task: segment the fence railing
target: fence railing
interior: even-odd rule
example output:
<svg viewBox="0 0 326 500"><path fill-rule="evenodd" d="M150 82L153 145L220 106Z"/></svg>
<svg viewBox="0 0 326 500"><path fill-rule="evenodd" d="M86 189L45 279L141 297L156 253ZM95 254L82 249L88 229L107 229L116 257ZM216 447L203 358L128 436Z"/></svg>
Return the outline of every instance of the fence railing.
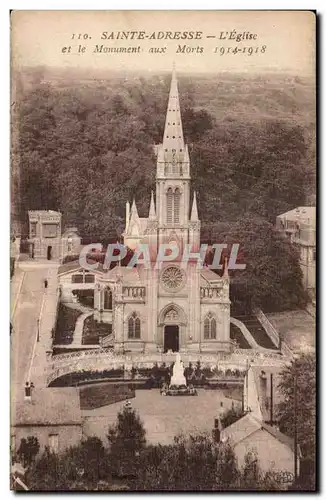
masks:
<svg viewBox="0 0 326 500"><path fill-rule="evenodd" d="M254 312L256 316L256 317L261 324L264 329L271 340L277 348L279 347L280 343L280 339L279 334L275 328L263 312L262 310L258 309L257 308Z"/></svg>
<svg viewBox="0 0 326 500"><path fill-rule="evenodd" d="M97 372L105 370L113 370L120 369L128 371L134 368L140 369L145 368L153 368L156 363L159 366L165 365L169 367L175 360L175 354L155 353L142 354L132 353L125 354L115 353L112 348L105 348L101 349L96 349L89 352L76 352L56 355L52 357L51 361L48 366L48 384L57 378L70 373L86 371L90 371ZM278 353L269 352L247 349L235 349L232 353L226 356L225 353L209 354L192 353L180 354L185 367L190 364L195 365L200 362L202 368L218 369L225 373L226 370L247 370L249 365L283 367L289 358Z"/></svg>

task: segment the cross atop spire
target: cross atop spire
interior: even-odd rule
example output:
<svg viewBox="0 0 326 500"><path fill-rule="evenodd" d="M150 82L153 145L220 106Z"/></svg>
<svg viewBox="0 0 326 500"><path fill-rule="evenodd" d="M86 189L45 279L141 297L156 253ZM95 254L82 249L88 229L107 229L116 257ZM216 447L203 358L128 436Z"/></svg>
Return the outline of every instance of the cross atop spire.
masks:
<svg viewBox="0 0 326 500"><path fill-rule="evenodd" d="M166 118L163 142L163 148L165 153L171 153L173 149L177 155L184 152L184 142L182 126L180 108L177 80L175 68L175 64L173 64L171 83Z"/></svg>

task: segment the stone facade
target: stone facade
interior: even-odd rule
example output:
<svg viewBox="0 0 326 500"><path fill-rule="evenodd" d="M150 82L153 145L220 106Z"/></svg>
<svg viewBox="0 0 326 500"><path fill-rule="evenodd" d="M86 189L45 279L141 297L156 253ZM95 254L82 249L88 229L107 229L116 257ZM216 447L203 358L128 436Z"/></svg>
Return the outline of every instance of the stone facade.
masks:
<svg viewBox="0 0 326 500"><path fill-rule="evenodd" d="M28 211L29 221L29 232L30 254L31 257L36 259L59 260L61 256L61 213L54 211L39 210L37 211Z"/></svg>
<svg viewBox="0 0 326 500"><path fill-rule="evenodd" d="M278 229L283 232L298 249L300 254L300 265L303 276L303 284L305 288L310 291L315 290L316 276L316 207L308 207L298 207L277 217L276 224Z"/></svg>
<svg viewBox="0 0 326 500"><path fill-rule="evenodd" d="M155 148L157 155L156 184L156 197L152 191L148 218L139 218L135 201L126 204L126 225L124 233L124 244L134 250L139 244L148 244L152 266L138 263L135 268L117 267L97 278L95 288L95 302L96 316L103 321L112 322L115 351L126 351L155 352L159 351L204 352L228 351L230 347L230 319L229 278L226 270L222 278L206 267L198 268L195 258L184 267L181 263L181 257L187 247L191 253L199 252L200 242L200 223L197 207L196 194L191 195L190 161L187 146L184 142L176 75L173 71L167 111L163 143ZM163 263L160 270L154 266L161 244L169 244L177 248L177 255L173 261Z"/></svg>

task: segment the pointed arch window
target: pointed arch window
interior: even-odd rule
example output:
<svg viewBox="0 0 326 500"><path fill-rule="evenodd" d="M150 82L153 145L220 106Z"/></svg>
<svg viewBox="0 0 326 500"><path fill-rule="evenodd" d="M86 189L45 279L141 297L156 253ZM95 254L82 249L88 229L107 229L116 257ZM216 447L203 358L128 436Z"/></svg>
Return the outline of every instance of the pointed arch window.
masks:
<svg viewBox="0 0 326 500"><path fill-rule="evenodd" d="M106 310L112 310L112 293L110 288L106 288L104 292L104 302L103 309Z"/></svg>
<svg viewBox="0 0 326 500"><path fill-rule="evenodd" d="M212 313L208 313L204 321L204 339L216 339L216 320Z"/></svg>
<svg viewBox="0 0 326 500"><path fill-rule="evenodd" d="M172 224L173 218L173 193L172 188L169 188L167 192L167 222L168 224Z"/></svg>
<svg viewBox="0 0 326 500"><path fill-rule="evenodd" d="M128 322L128 338L131 339L140 339L141 337L141 324L140 319L136 312L133 312L131 316L129 317Z"/></svg>
<svg viewBox="0 0 326 500"><path fill-rule="evenodd" d="M174 223L179 223L180 221L180 198L181 196L180 191L178 188L175 190L174 197Z"/></svg>

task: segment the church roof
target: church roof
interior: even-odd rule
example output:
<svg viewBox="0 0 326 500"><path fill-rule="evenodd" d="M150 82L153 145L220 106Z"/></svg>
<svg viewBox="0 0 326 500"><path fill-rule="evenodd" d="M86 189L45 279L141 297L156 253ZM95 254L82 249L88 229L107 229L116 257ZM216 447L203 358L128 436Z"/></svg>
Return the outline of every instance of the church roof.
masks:
<svg viewBox="0 0 326 500"><path fill-rule="evenodd" d="M141 234L143 235L144 234L147 227L148 222L148 218L139 218Z"/></svg>
<svg viewBox="0 0 326 500"><path fill-rule="evenodd" d="M141 286L142 283L141 280L138 267L132 267L132 268L121 266L115 266L114 268L109 271L105 274L105 279L111 279L116 280L119 273L122 277L124 285L125 284L129 284L137 286Z"/></svg>
<svg viewBox="0 0 326 500"><path fill-rule="evenodd" d="M203 269L201 271L201 285L203 286L207 286L207 283L214 281L218 281L221 280L221 277L210 269L205 267L203 267Z"/></svg>

